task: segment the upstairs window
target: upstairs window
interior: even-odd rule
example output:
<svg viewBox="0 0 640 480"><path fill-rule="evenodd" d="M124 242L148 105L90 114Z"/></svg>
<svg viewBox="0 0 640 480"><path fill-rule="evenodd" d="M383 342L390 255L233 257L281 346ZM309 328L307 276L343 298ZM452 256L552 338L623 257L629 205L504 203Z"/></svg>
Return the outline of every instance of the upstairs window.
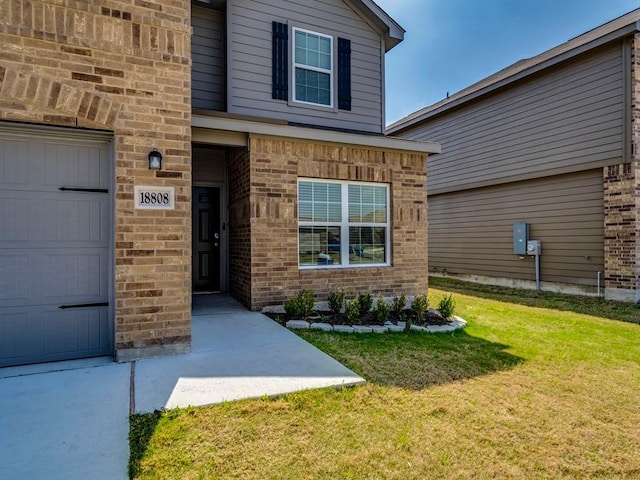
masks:
<svg viewBox="0 0 640 480"><path fill-rule="evenodd" d="M293 64L294 68L294 101L332 107L333 65L333 38L329 36L294 28L294 42L293 46L294 54Z"/></svg>
<svg viewBox="0 0 640 480"><path fill-rule="evenodd" d="M292 41L293 53L290 59L289 28L288 24L272 21L272 98L281 101L292 101L301 104L313 105L331 108L337 104L337 110L352 110L351 83L351 40L337 37L337 49L334 53L334 37L297 28L292 28ZM294 88L289 88L291 80ZM292 66L294 72L289 72Z"/></svg>

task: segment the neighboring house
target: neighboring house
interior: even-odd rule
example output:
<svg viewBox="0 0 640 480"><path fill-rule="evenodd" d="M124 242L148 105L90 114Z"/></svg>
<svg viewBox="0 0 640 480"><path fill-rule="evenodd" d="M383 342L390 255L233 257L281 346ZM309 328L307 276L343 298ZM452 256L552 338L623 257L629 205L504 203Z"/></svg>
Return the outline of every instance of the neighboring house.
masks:
<svg viewBox="0 0 640 480"><path fill-rule="evenodd" d="M415 294L426 290L426 162L428 154L440 152L437 144L384 137L384 55L403 39L404 30L370 0L275 1L269 0L169 0L80 2L67 0L0 2L0 366L105 355L121 359L188 350L191 342L191 297L194 292L229 292L251 309L283 302L302 288L312 288L321 299L332 289Z"/></svg>
<svg viewBox="0 0 640 480"><path fill-rule="evenodd" d="M438 139L444 152L428 161L429 235L429 269L431 274L453 276L478 282L535 287L534 257L514 254L512 235L514 222L529 223L529 239L541 241L540 276L542 289L597 293L598 278L607 298L636 301L640 299L640 169L638 149L640 145L640 10L636 10L530 59L523 60L438 103L410 115L390 126L387 133L404 139L423 140Z"/></svg>

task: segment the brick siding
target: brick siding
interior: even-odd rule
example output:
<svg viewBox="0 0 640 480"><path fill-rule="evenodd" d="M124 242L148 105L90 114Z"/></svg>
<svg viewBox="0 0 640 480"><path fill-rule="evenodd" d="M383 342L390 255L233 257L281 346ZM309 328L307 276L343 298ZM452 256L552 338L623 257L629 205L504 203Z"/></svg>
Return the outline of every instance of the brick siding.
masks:
<svg viewBox="0 0 640 480"><path fill-rule="evenodd" d="M92 2L71 0L13 0L0 3L0 120L108 130L114 133L115 191L115 342L119 359L164 350L181 351L189 346L191 335L190 303L191 283L191 209L190 0L166 0L126 2L111 0ZM159 185L176 187L176 208L172 211L134 210L133 205L133 185ZM164 155L163 170L159 172L148 171L147 154L154 146Z"/></svg>
<svg viewBox="0 0 640 480"><path fill-rule="evenodd" d="M604 167L604 201L605 223L604 242L605 264L605 288L630 289L635 289L637 272L636 249L636 220L637 214L635 193L635 176L631 163Z"/></svg>
<svg viewBox="0 0 640 480"><path fill-rule="evenodd" d="M250 301L245 303L254 309L271 304L281 304L301 289L313 289L318 299L326 299L329 290L340 288L389 295L425 293L427 288L427 217L426 156L422 154L254 136L250 140L250 182L249 205L244 200L242 225L251 227L250 290ZM298 270L297 182L299 177L386 183L390 185L392 215L391 224L392 266L383 267ZM230 188L232 192L238 188L230 174ZM232 282L235 274L232 260L231 272ZM242 177L241 185L246 185L247 177Z"/></svg>
<svg viewBox="0 0 640 480"><path fill-rule="evenodd" d="M249 214L250 200L250 155L246 148L230 149L228 156L229 206L229 276L230 292L232 296L247 306L251 305L251 218Z"/></svg>

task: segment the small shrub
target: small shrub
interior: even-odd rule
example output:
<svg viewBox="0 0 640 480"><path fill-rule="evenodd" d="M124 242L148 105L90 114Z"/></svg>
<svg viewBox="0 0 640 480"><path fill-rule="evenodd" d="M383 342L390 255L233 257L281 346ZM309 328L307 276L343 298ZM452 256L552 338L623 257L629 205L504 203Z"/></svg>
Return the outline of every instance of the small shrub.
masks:
<svg viewBox="0 0 640 480"><path fill-rule="evenodd" d="M455 303L453 299L452 294L449 294L441 299L439 303L438 311L439 311L443 318L447 319L453 316L455 309Z"/></svg>
<svg viewBox="0 0 640 480"><path fill-rule="evenodd" d="M329 308L332 313L336 314L340 313L344 305L345 297L345 292L341 290L334 291L330 291L328 297L328 302Z"/></svg>
<svg viewBox="0 0 640 480"><path fill-rule="evenodd" d="M388 320L390 312L390 307L386 302L381 293L377 297L377 301L375 306L372 311L374 318L377 323L382 325Z"/></svg>
<svg viewBox="0 0 640 480"><path fill-rule="evenodd" d="M361 323L360 314L360 306L358 298L346 302L345 307L345 318L348 324L353 325L357 325Z"/></svg>
<svg viewBox="0 0 640 480"><path fill-rule="evenodd" d="M406 297L403 293L401 296L393 298L390 309L392 313L396 315L396 316L400 316L403 310L406 305L407 299Z"/></svg>
<svg viewBox="0 0 640 480"><path fill-rule="evenodd" d="M362 294L359 294L357 298L360 310L360 316L364 316L371 311L373 301L372 297L370 293L366 293Z"/></svg>
<svg viewBox="0 0 640 480"><path fill-rule="evenodd" d="M313 290L302 290L284 304L285 313L290 317L307 319L314 311L314 294Z"/></svg>
<svg viewBox="0 0 640 480"><path fill-rule="evenodd" d="M422 319L429 306L429 302L427 294L422 294L414 297L413 302L412 300L411 308L416 315L418 321Z"/></svg>

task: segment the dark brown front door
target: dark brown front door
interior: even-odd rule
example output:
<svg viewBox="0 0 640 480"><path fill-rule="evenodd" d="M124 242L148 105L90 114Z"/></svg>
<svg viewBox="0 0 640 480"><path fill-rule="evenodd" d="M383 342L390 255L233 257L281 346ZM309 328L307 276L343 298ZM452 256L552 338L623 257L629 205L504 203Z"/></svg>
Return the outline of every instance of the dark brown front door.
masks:
<svg viewBox="0 0 640 480"><path fill-rule="evenodd" d="M192 264L193 292L212 292L220 290L221 229L220 224L220 189L213 187L194 187L192 201L192 223L193 227Z"/></svg>

